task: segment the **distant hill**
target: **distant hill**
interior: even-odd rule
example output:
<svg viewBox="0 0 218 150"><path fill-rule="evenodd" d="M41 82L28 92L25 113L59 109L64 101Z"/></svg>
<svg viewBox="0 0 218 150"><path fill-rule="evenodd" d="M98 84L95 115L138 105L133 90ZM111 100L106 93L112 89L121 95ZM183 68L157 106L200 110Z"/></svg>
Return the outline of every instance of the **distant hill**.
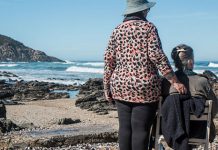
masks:
<svg viewBox="0 0 218 150"><path fill-rule="evenodd" d="M22 43L15 40L11 38L0 34L0 62L6 62L10 61L15 62L35 62L39 61L44 62L63 62L63 61L57 58L51 56L47 56L44 52L27 47Z"/></svg>

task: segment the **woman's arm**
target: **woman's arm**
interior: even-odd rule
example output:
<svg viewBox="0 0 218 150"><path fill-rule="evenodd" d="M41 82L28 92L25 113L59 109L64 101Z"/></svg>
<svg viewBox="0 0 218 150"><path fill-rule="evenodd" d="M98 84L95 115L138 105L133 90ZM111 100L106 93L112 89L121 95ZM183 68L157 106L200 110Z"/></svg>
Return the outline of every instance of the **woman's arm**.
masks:
<svg viewBox="0 0 218 150"><path fill-rule="evenodd" d="M104 88L104 92L106 100L111 101L113 100L112 97L110 86L110 79L114 70L116 66L116 57L115 46L114 31L112 35L110 38L109 43L104 55L104 63L105 61L104 71L103 82Z"/></svg>
<svg viewBox="0 0 218 150"><path fill-rule="evenodd" d="M151 61L155 64L157 68L162 74L174 87L180 94L184 94L187 93L187 90L184 85L180 83L172 69L172 68L168 60L168 59L162 49L162 47L161 42L159 37L158 32L155 26L153 25L148 35L148 54Z"/></svg>

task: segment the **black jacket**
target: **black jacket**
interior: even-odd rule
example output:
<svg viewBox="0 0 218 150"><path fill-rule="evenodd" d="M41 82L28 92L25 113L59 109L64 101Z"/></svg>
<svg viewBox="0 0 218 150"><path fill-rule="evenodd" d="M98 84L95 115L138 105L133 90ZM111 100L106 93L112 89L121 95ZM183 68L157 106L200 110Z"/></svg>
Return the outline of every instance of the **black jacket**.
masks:
<svg viewBox="0 0 218 150"><path fill-rule="evenodd" d="M176 150L189 150L188 140L190 136L190 111L191 111L197 116L195 117L200 117L201 115L204 111L205 99L193 98L190 97L192 96L187 95L173 94L175 95L171 95L167 96L162 105L161 113L162 113L161 129L164 137L169 146Z"/></svg>

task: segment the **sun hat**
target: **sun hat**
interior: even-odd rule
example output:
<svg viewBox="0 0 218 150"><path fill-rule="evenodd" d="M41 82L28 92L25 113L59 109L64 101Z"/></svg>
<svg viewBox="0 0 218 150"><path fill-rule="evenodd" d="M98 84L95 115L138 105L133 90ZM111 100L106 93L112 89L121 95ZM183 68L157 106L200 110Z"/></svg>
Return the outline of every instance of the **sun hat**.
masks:
<svg viewBox="0 0 218 150"><path fill-rule="evenodd" d="M146 0L127 0L127 7L124 13L124 15L130 14L145 10L146 9L148 9L152 7L157 3L153 2L149 2Z"/></svg>

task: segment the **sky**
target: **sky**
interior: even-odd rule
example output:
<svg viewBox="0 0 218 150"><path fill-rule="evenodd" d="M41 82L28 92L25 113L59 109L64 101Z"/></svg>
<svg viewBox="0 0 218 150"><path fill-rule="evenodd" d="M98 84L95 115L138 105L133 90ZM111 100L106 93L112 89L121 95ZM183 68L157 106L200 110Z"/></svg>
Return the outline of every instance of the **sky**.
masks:
<svg viewBox="0 0 218 150"><path fill-rule="evenodd" d="M103 61L103 56L110 36L114 28L122 22L123 18L123 14L126 7L126 0L0 0L0 34L8 36L23 43L25 45L34 49L40 50L45 52L49 55L57 57L64 60L76 60L99 61ZM182 43L190 45L194 50L196 60L203 60L218 61L218 0L209 0L205 1L201 0L156 0L156 4L151 10L148 15L148 20L154 23L158 29L164 51L170 60L170 53L173 47Z"/></svg>

